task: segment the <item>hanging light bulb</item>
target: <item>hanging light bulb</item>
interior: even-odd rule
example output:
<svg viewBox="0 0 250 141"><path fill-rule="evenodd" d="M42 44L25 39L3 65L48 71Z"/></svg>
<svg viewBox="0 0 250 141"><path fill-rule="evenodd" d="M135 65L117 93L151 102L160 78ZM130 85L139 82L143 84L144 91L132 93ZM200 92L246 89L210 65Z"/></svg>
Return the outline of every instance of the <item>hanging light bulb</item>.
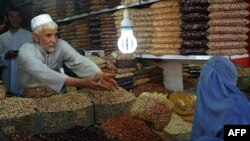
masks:
<svg viewBox="0 0 250 141"><path fill-rule="evenodd" d="M119 50L123 53L132 53L136 50L137 46L137 41L133 34L133 24L130 19L129 21L129 16L127 8L124 11L124 18L121 23L121 35L119 39L118 40L118 46Z"/></svg>

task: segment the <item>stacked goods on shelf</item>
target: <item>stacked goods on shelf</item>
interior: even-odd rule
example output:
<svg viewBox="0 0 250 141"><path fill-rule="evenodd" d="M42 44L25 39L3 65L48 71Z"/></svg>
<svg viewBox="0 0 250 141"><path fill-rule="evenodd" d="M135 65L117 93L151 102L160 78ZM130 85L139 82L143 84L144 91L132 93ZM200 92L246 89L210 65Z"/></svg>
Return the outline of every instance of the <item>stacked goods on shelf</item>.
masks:
<svg viewBox="0 0 250 141"><path fill-rule="evenodd" d="M0 129L6 134L17 133L21 132L25 134L35 134L35 124L36 116L34 108L36 108L37 107L36 102L32 99L22 98L18 98L15 97L11 98L7 98L3 100L1 100L0 105Z"/></svg>
<svg viewBox="0 0 250 141"><path fill-rule="evenodd" d="M103 6L105 0L90 0L90 8L89 6L90 10L91 11L95 11L100 10L105 8L104 5Z"/></svg>
<svg viewBox="0 0 250 141"><path fill-rule="evenodd" d="M21 134L14 134L9 137L10 141L84 141L115 141L109 133L98 127L89 127L75 126L73 128L61 131L57 133L43 134L32 136L32 137Z"/></svg>
<svg viewBox="0 0 250 141"><path fill-rule="evenodd" d="M208 43L207 36L208 22L209 20L208 15L209 13L207 9L210 3L206 0L180 0L181 20L182 21L181 28L181 40L182 38L181 47L181 54L184 55L206 55L206 51L208 50L207 43Z"/></svg>
<svg viewBox="0 0 250 141"><path fill-rule="evenodd" d="M128 55L120 53L119 52L115 58L116 60L115 66L116 65L115 75L115 79L116 79L118 85L123 88L127 90L130 90L134 88L134 80L133 78L134 74L137 70L137 62L136 58L132 55Z"/></svg>
<svg viewBox="0 0 250 141"><path fill-rule="evenodd" d="M112 8L117 6L120 5L121 1L122 0L105 0L103 4L104 4L106 8Z"/></svg>
<svg viewBox="0 0 250 141"><path fill-rule="evenodd" d="M128 113L131 106L135 100L136 99L134 95L125 90L121 88L116 89L118 90L112 91L95 90L91 89L83 89L79 90L79 94L80 93L87 96L90 100L94 102L95 114L95 123L99 124L105 121L110 118L119 116L120 115L126 113Z"/></svg>
<svg viewBox="0 0 250 141"><path fill-rule="evenodd" d="M74 16L75 14L76 13L74 0L65 0L64 2L64 6L61 1L63 0L61 0L57 2L61 4L61 6L58 12L61 13L65 13L61 11L65 11L66 18L67 17ZM62 18L64 18L63 16Z"/></svg>
<svg viewBox="0 0 250 141"><path fill-rule="evenodd" d="M62 18L66 17L64 16L69 16L69 14L67 14L67 12L61 12L61 11L65 11L65 10L66 8L66 11L68 10L67 9L66 7L65 9L65 2L68 2L64 0L59 1L55 0L50 0L52 1L47 1L44 5L45 9L44 10L45 13L47 13L55 20Z"/></svg>
<svg viewBox="0 0 250 141"><path fill-rule="evenodd" d="M90 59L101 69L105 68L107 65L107 61L97 56L93 55L89 56L89 58Z"/></svg>
<svg viewBox="0 0 250 141"><path fill-rule="evenodd" d="M130 4L135 2L139 2L139 0L121 0L121 5L125 5Z"/></svg>
<svg viewBox="0 0 250 141"><path fill-rule="evenodd" d="M150 68L143 68L137 72L135 73L134 77L135 81L135 84L133 85L138 86L146 83L150 83L163 84L163 78L164 78L163 74L163 70L157 66Z"/></svg>
<svg viewBox="0 0 250 141"><path fill-rule="evenodd" d="M110 54L112 51L117 50L117 43L116 30L113 17L112 14L108 13L104 13L99 15L101 23L100 25L101 39L101 46L105 51L106 54Z"/></svg>
<svg viewBox="0 0 250 141"><path fill-rule="evenodd" d="M147 84L143 84L136 87L132 90L132 92L137 98L141 93L145 92L149 92L153 93L155 92L164 94L168 95L172 93L173 92L165 88L163 84L149 83L145 83Z"/></svg>
<svg viewBox="0 0 250 141"><path fill-rule="evenodd" d="M137 53L148 53L149 48L150 49L152 41L152 10L148 8L145 8L141 9L128 9L129 14L129 18L133 23L133 31L138 43L138 46L136 50ZM120 30L121 22L123 19L123 11L125 10L120 10L118 11L117 11L113 14L114 16L117 33L117 38L121 37L120 36Z"/></svg>
<svg viewBox="0 0 250 141"><path fill-rule="evenodd" d="M55 95L50 97L44 98L36 99L37 106L37 110L40 114L40 132L43 133L49 133L58 132L62 130L71 128L77 125L79 125L88 126L93 124L93 111L91 101L87 96L81 94L73 93L68 93L70 94L60 95Z"/></svg>
<svg viewBox="0 0 250 141"><path fill-rule="evenodd" d="M89 17L89 21L88 23L89 29L89 33L90 45L89 47L93 49L96 48L100 48L101 46L101 40L100 25L100 19L98 15L94 16Z"/></svg>
<svg viewBox="0 0 250 141"><path fill-rule="evenodd" d="M250 22L249 21L246 17L249 15L249 11L247 9L249 6L249 4L243 0L212 0L211 5L207 8L210 12L209 17L210 19L209 24L210 28L208 30L209 35L208 36L208 40L209 40L208 44L209 50L206 52L210 55L235 55L246 54L247 52L248 51L244 48L248 45L246 41L245 40L249 37L245 34L249 31L249 29L246 25Z"/></svg>
<svg viewBox="0 0 250 141"><path fill-rule="evenodd" d="M200 76L201 66L193 64L185 64L183 68L183 82L184 90L189 90L193 89L197 86L198 82L199 74Z"/></svg>
<svg viewBox="0 0 250 141"><path fill-rule="evenodd" d="M151 132L149 127L146 125L144 121L138 120L130 117L126 115L121 115L121 116L114 118L112 118L104 122L101 126L102 128L108 132L116 139L120 141L158 141L159 139L155 134Z"/></svg>
<svg viewBox="0 0 250 141"><path fill-rule="evenodd" d="M71 24L63 24L65 25L60 25L59 28L59 34L60 38L61 38L66 41L73 47L74 44L72 44L75 36L75 30L76 29L72 28Z"/></svg>
<svg viewBox="0 0 250 141"><path fill-rule="evenodd" d="M89 37L88 28L88 24L86 20L81 20L70 23L64 24L59 26L59 30L60 38L61 38L67 41L72 47L76 49L83 48L88 48L89 46Z"/></svg>
<svg viewBox="0 0 250 141"><path fill-rule="evenodd" d="M154 128L159 131L164 129L167 125L171 119L172 114L174 109L174 105L171 101L167 99L166 95L155 93L144 92L138 97L132 106L130 110L130 115L131 117L145 121L148 121L154 123Z"/></svg>
<svg viewBox="0 0 250 141"><path fill-rule="evenodd" d="M193 122L194 111L195 107L195 94L190 93L192 94L181 92L175 92L171 94L170 94L169 98L174 104L174 112L181 116L181 118L185 121L189 122Z"/></svg>
<svg viewBox="0 0 250 141"><path fill-rule="evenodd" d="M78 20L80 21L76 21L71 24L71 26L75 32L74 33L75 35L73 37L72 43L74 48L88 48L89 46L89 42L88 33L89 35L88 28L88 24L86 20Z"/></svg>
<svg viewBox="0 0 250 141"><path fill-rule="evenodd" d="M152 46L149 52L154 55L166 55L179 54L180 42L180 26L181 22L180 19L179 4L177 0L172 0L168 1L162 1L155 3L150 6L153 12L153 19L152 17L153 23L153 33Z"/></svg>
<svg viewBox="0 0 250 141"><path fill-rule="evenodd" d="M80 14L89 12L90 0L74 0L75 4L75 12L76 14Z"/></svg>

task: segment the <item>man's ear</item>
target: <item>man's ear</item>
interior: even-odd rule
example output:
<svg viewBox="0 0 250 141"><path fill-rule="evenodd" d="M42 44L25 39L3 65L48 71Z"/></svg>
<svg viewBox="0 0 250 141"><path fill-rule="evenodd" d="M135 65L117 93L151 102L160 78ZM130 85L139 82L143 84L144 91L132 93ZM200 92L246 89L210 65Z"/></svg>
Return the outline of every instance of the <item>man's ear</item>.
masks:
<svg viewBox="0 0 250 141"><path fill-rule="evenodd" d="M34 39L36 43L38 43L40 38L39 39L39 35L35 33L32 33L33 39Z"/></svg>

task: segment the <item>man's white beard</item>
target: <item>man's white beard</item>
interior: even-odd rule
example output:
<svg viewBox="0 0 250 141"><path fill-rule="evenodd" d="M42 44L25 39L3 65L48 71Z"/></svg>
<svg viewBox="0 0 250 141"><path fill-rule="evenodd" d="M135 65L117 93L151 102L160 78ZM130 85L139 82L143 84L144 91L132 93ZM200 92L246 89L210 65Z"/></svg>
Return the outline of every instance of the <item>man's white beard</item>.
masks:
<svg viewBox="0 0 250 141"><path fill-rule="evenodd" d="M46 52L51 53L55 51L55 47L51 48L53 47L42 47Z"/></svg>

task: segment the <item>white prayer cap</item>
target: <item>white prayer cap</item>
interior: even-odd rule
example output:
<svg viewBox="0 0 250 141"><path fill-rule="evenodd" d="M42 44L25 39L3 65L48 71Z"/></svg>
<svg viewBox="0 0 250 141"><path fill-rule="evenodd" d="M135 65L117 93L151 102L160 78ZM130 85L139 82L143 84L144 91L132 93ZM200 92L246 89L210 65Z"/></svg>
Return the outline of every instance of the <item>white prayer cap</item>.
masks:
<svg viewBox="0 0 250 141"><path fill-rule="evenodd" d="M51 17L50 15L46 14L43 14L39 15L35 17L31 20L31 26L33 32L36 28L37 28L44 24L52 22L54 22Z"/></svg>

